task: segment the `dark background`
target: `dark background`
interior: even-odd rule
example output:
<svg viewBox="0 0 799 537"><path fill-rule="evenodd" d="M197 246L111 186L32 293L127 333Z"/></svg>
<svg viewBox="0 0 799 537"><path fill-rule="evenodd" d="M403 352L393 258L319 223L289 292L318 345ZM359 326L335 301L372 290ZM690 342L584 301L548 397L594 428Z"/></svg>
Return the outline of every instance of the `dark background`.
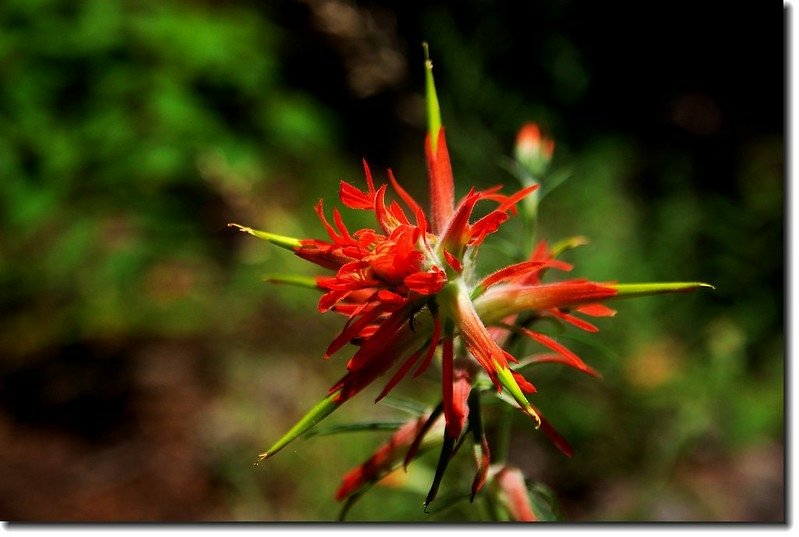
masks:
<svg viewBox="0 0 799 537"><path fill-rule="evenodd" d="M459 195L470 187L514 182L503 165L522 122L535 119L557 140L553 168L571 174L541 205L540 234L553 242L571 234L587 235L592 243L570 254L579 276L615 281L700 280L715 284L716 291L624 303L598 334L566 340L605 380L584 379L568 371L541 371L536 402L576 447L573 459L564 459L521 419L514 424L510 461L552 491L566 520L784 520L784 7L774 2L723 6L708 1L655 4L563 1L511 2L183 1L7 0L0 7L0 516L7 520L331 520L338 511L332 496L342 474L370 453L384 436L366 433L308 439L256 469L253 457L303 414L343 372L343 361L318 359L341 322L315 313L315 293L261 283L263 273L311 270L290 254L226 229L229 220L301 238L323 234L311 208L320 195L332 204L340 178L361 182L360 158L366 157L381 180L388 165L415 196L425 201L422 41L429 41ZM350 514L354 520L471 520L475 511L460 505L428 517L420 511L433 461L423 461L405 478L374 489ZM342 423L398 414L394 409L373 405L367 394L329 419ZM434 385L402 383L403 394L430 398Z"/></svg>

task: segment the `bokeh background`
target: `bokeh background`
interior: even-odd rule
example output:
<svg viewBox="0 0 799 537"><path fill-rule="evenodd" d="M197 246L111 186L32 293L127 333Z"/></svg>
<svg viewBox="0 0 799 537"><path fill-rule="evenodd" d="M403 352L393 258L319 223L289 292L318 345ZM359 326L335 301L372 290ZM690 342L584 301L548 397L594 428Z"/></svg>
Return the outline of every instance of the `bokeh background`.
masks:
<svg viewBox="0 0 799 537"><path fill-rule="evenodd" d="M506 167L516 131L524 121L537 120L558 141L553 168L569 176L541 206L540 233L551 240L583 233L592 243L568 254L578 276L617 281L698 280L714 283L716 291L617 303L619 314L590 337L568 331L561 339L604 374L602 382L552 367L535 372L536 402L574 445L574 458L564 458L522 418L514 421L509 461L552 491L561 517L574 521L663 520L784 521L784 12L780 4L687 2L621 4L567 0L536 2L428 2L320 0L210 1L4 0L0 6L0 514L2 520L307 521L335 519L339 506L331 499L343 473L370 453L386 433L353 433L300 440L267 464L252 466L256 455L315 403L343 371L345 356L319 359L341 320L317 314L315 292L262 283L264 273L311 271L288 252L225 228L229 220L294 236L323 236L311 206L321 196L333 203L339 178L360 182L364 156L381 178L388 165L415 196L425 200L422 40L430 42L458 190L514 181ZM349 513L352 520L474 520L480 511L459 504L427 516L420 510L435 458L415 463L408 475L372 489ZM334 423L403 417L401 409L372 403L367 392L328 419ZM435 382L402 384L400 394L435 402ZM444 481L442 495L466 490L470 471ZM454 463L468 469L472 459L465 450Z"/></svg>

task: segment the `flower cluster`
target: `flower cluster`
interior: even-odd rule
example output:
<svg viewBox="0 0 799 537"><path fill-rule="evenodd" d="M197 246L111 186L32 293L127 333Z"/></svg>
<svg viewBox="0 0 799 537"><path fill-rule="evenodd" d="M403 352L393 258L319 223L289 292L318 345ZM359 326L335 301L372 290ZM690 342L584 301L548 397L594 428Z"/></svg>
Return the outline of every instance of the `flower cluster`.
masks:
<svg viewBox="0 0 799 537"><path fill-rule="evenodd" d="M432 75L429 59L426 64L429 127L425 147L430 189L431 210L429 216L388 171L388 181L397 199L387 200L389 184L377 185L365 161L365 189L341 180L338 197L345 207L372 212L378 227L351 231L335 207L329 220L321 200L315 210L327 233L328 239L295 239L233 224L241 230L293 251L296 255L329 271L311 280L292 279L320 290L319 312L332 311L346 317L344 328L325 350L325 359L349 345L355 346L344 375L312 410L259 458L269 458L371 384L387 375L377 401L385 397L404 377L424 374L434 360L440 360L441 404L431 412L407 423L368 461L345 476L335 498L342 500L353 496L397 466L409 463L437 432L441 450L436 476L425 505L433 500L445 468L466 434L471 431L475 446L477 470L472 485L472 498L492 475L497 483L518 483L517 471L505 468L490 470L491 458L479 414L478 379L487 377L497 394L522 411L567 455L572 451L527 397L537 390L517 369L518 360L503 347L511 334L528 338L548 349L531 360L541 362L558 362L594 376L598 373L565 346L531 327L530 320L549 316L591 333L599 330L584 317L611 316L616 312L602 303L608 299L690 290L706 285L700 283L622 284L573 278L546 284L542 279L548 270L568 272L572 266L556 257L572 243L552 247L540 241L527 259L483 276L475 274L475 261L482 243L517 211L516 205L539 188L536 181L513 193L503 193L501 186L478 191L473 188L456 203L453 176ZM530 124L521 129L517 143L517 159L541 173L551 158L555 143L542 136L537 126ZM487 214L475 220L473 213L477 204L490 205ZM514 491L512 504L521 505Z"/></svg>

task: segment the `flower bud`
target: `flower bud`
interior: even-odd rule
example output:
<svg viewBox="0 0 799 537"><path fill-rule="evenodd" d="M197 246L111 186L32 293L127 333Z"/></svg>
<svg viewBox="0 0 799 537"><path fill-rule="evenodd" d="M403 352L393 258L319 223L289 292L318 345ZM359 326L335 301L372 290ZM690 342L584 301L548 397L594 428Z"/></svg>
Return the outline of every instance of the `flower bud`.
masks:
<svg viewBox="0 0 799 537"><path fill-rule="evenodd" d="M515 159L535 178L540 178L546 171L552 158L554 150L554 140L543 136L539 127L536 123L528 122L521 127L517 134L515 149Z"/></svg>
<svg viewBox="0 0 799 537"><path fill-rule="evenodd" d="M534 512L523 474L519 468L506 466L492 468L493 472L492 487L496 492L499 503L505 510L512 521L523 522L521 521L532 522L539 520Z"/></svg>

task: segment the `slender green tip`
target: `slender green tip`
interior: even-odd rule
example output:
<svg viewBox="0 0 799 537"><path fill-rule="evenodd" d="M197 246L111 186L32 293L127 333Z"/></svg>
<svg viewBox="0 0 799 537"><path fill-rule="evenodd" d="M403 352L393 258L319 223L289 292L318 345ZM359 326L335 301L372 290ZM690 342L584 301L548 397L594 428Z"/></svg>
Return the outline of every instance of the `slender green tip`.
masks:
<svg viewBox="0 0 799 537"><path fill-rule="evenodd" d="M310 429L334 411L339 406L338 397L339 391L331 394L318 403L299 421L267 450L259 454L257 462L267 459L274 455L285 447L295 439Z"/></svg>
<svg viewBox="0 0 799 537"><path fill-rule="evenodd" d="M234 227L245 233L267 241L280 247L294 251L301 246L301 241L298 239L258 230L234 223L228 223L228 227Z"/></svg>
<svg viewBox="0 0 799 537"><path fill-rule="evenodd" d="M271 283L292 285L301 287L317 289L318 288L317 283L315 278L306 276L287 274L268 274L263 277L264 281Z"/></svg>
<svg viewBox="0 0 799 537"><path fill-rule="evenodd" d="M433 64L429 55L429 48L427 43L423 41L423 46L425 58L425 72L426 100L428 123L428 133L430 138L431 148L434 154L437 150L438 133L442 125L440 108L435 86L433 74Z"/></svg>
<svg viewBox="0 0 799 537"><path fill-rule="evenodd" d="M616 290L619 296L631 297L632 296L646 296L666 293L689 292L702 288L716 289L713 285L702 282L667 282L663 283L647 283L625 284L617 284L609 286Z"/></svg>
<svg viewBox="0 0 799 537"><path fill-rule="evenodd" d="M502 368L495 361L495 366L497 371L497 375L501 384L510 394L518 404L522 411L533 419L536 423L535 428L538 429L541 425L541 417L527 399L513 376L512 371L508 368Z"/></svg>

